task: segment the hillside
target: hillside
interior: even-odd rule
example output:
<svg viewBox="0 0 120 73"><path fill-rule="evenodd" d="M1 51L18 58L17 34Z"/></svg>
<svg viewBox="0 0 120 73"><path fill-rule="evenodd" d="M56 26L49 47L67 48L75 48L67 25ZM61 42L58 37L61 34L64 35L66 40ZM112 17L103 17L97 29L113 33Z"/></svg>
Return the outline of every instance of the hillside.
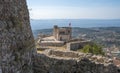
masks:
<svg viewBox="0 0 120 73"><path fill-rule="evenodd" d="M91 40L96 42L106 47L110 47L116 45L114 46L120 47L119 45L120 43L120 27L100 27L88 28L84 28L74 27L72 31L73 33L72 34L73 38L79 38ZM36 38L37 38L37 34L41 34L39 33L46 34L50 34L48 35L52 34L52 31L54 30L50 29L43 29L39 30L34 30L33 33L35 37Z"/></svg>

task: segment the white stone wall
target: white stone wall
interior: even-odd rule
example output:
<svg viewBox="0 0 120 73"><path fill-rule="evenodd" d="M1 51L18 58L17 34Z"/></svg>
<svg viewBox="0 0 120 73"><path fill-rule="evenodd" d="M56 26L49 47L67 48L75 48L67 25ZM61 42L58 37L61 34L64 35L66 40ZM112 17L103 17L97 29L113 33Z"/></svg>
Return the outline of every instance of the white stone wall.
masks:
<svg viewBox="0 0 120 73"><path fill-rule="evenodd" d="M77 50L82 48L83 46L87 44L92 44L90 42L86 41L75 41L77 42L73 42L67 43L67 50L71 51L70 50L74 51L78 51Z"/></svg>

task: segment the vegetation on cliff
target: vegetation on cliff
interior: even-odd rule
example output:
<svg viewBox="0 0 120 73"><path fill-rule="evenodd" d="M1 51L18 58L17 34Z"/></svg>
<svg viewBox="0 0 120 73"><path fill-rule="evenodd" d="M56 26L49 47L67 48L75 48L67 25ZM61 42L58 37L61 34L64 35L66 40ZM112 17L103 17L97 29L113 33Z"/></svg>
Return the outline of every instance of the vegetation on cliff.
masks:
<svg viewBox="0 0 120 73"><path fill-rule="evenodd" d="M97 55L104 55L104 53L101 46L98 45L94 43L94 44L91 45L89 44L86 45L83 47L84 48L79 51L86 53L91 53Z"/></svg>

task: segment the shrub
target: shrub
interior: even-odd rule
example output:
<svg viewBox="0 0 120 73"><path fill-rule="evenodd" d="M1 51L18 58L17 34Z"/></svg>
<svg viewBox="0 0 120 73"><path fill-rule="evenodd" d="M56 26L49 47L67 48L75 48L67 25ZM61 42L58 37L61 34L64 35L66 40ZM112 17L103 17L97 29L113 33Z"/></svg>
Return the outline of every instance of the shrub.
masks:
<svg viewBox="0 0 120 73"><path fill-rule="evenodd" d="M84 45L86 46L82 47L84 48L79 51L86 53L90 53L98 55L98 54L103 55L104 55L104 53L101 46L98 45L94 43L95 44L89 45L91 44Z"/></svg>

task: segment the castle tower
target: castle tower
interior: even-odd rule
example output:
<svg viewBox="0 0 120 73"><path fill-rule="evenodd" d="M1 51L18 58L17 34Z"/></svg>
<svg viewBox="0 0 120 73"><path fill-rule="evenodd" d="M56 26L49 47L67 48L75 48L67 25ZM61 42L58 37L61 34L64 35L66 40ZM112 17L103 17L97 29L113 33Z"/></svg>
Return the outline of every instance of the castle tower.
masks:
<svg viewBox="0 0 120 73"><path fill-rule="evenodd" d="M56 39L57 39L58 27L59 26L55 25L54 24L53 35L55 38Z"/></svg>
<svg viewBox="0 0 120 73"><path fill-rule="evenodd" d="M55 25L53 31L53 36L54 36L56 40L61 41L69 41L72 37L71 36L72 34L71 23L69 27L59 27Z"/></svg>

